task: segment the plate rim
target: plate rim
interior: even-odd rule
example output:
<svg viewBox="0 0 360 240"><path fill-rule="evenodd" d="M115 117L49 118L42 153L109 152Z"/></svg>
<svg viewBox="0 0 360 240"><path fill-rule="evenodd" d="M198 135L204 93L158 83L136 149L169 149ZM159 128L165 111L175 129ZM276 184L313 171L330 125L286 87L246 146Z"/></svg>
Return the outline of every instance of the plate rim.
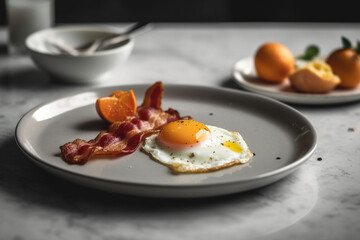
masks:
<svg viewBox="0 0 360 240"><path fill-rule="evenodd" d="M15 129L15 141L18 146L25 155L38 165L49 167L54 170L63 173L74 175L78 177L102 182L132 186L142 187L171 188L177 189L186 188L190 188L217 187L232 184L241 184L264 179L285 173L287 175L296 169L309 159L314 152L317 146L317 134L315 128L307 117L299 111L292 107L272 98L252 93L224 87L195 85L177 84L168 83L164 84L164 88L171 87L196 88L205 89L213 91L230 92L234 94L239 94L261 99L272 102L274 104L278 104L301 117L308 125L312 134L313 143L304 155L289 164L275 170L254 176L250 178L222 182L189 184L176 184L178 185L164 184L142 183L127 181L121 181L96 177L87 175L87 174L75 172L55 166L36 156L29 151L20 140L22 136L19 135L22 125L27 117L31 116L40 108L55 101L66 99L75 95L92 91L99 91L103 89L140 87L145 88L150 86L151 84L143 83L145 84L129 84L109 86L96 87L74 92L65 96L44 102L32 108L23 115L18 122Z"/></svg>
<svg viewBox="0 0 360 240"><path fill-rule="evenodd" d="M235 83L240 87L251 92L265 96L270 97L283 102L288 103L300 104L311 105L325 105L338 104L359 101L360 99L360 92L355 94L338 95L318 94L300 93L296 92L292 93L284 92L279 92L267 90L260 88L253 84L246 81L241 75L239 71L238 65L243 62L248 61L248 62L253 61L253 56L247 56L236 61L233 65L231 71L232 78Z"/></svg>

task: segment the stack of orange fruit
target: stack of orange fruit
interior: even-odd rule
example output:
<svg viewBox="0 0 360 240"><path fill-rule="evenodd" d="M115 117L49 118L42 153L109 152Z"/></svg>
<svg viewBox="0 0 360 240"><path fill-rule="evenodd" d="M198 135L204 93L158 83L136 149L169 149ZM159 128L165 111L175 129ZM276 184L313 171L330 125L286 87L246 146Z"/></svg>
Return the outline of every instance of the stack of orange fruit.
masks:
<svg viewBox="0 0 360 240"><path fill-rule="evenodd" d="M336 87L351 89L356 88L360 83L360 43L358 43L357 49L352 48L350 41L343 37L342 39L343 43L343 48L337 49L330 53L326 60L323 64L325 68L330 67L333 74L339 77L340 82L335 84L333 88L329 88L329 79L322 79L325 81L319 81L323 76L318 75L318 71L311 72L312 74L306 76L313 76L319 84L313 84L315 85L324 84L324 88L322 91L320 86L316 86L317 90L312 91L311 86L301 86L301 84L308 84L311 79L297 84L294 88L300 91L311 92L322 92L324 93L330 91ZM295 65L295 58L290 50L282 44L274 42L267 42L259 47L255 53L254 62L255 68L257 73L260 78L267 82L274 83L280 83L289 78L292 74L296 72ZM302 74L297 73L297 76Z"/></svg>

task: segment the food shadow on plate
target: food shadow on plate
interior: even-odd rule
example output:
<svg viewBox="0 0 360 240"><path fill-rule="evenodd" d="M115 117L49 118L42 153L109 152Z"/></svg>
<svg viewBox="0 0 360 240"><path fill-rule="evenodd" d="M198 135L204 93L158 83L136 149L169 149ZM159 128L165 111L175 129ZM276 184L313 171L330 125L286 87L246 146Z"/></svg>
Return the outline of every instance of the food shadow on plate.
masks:
<svg viewBox="0 0 360 240"><path fill-rule="evenodd" d="M269 90L275 90L286 93L298 93L290 84L289 79L285 79L283 82L279 83L277 83L267 82L254 74L247 74L240 72L241 75L244 80L245 81L250 84L269 88Z"/></svg>
<svg viewBox="0 0 360 240"><path fill-rule="evenodd" d="M286 93L299 93L288 83L287 79L286 82L280 84L276 83L269 83L265 82L258 77L253 75L246 75L246 77L243 77L244 81L254 86L265 87L271 89L278 89L275 91L280 91ZM222 80L221 86L223 87L241 90L245 90L247 89L243 87L236 83L233 78L228 78L223 81Z"/></svg>
<svg viewBox="0 0 360 240"><path fill-rule="evenodd" d="M75 128L75 129L83 131L103 131L108 129L110 125L110 124L99 118L100 119L93 119L87 120L80 122L74 126Z"/></svg>

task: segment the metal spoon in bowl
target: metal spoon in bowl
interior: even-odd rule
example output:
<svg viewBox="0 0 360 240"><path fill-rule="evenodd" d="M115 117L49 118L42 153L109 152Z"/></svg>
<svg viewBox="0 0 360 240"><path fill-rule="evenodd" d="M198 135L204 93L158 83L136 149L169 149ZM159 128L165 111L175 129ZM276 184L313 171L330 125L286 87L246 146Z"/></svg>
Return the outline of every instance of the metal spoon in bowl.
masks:
<svg viewBox="0 0 360 240"><path fill-rule="evenodd" d="M70 55L76 56L84 54L84 55L94 53L92 52L98 51L105 50L116 44L120 44L122 42L127 41L130 37L134 37L143 33L150 30L152 26L147 23L140 23L135 24L129 28L125 31L115 36L106 37L97 39L78 48L74 48L63 43L57 42L52 42L51 45L62 53Z"/></svg>

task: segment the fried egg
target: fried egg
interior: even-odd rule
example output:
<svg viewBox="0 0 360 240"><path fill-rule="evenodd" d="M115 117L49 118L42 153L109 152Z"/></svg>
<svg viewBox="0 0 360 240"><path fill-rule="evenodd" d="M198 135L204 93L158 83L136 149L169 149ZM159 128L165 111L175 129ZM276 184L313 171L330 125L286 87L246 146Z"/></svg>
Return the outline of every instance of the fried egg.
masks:
<svg viewBox="0 0 360 240"><path fill-rule="evenodd" d="M146 138L141 148L156 160L170 167L176 172L182 173L208 172L217 170L234 165L247 163L251 159L253 155L240 133L229 131L225 129L213 126L208 126L192 120L180 120L167 123L158 134L152 135Z"/></svg>

